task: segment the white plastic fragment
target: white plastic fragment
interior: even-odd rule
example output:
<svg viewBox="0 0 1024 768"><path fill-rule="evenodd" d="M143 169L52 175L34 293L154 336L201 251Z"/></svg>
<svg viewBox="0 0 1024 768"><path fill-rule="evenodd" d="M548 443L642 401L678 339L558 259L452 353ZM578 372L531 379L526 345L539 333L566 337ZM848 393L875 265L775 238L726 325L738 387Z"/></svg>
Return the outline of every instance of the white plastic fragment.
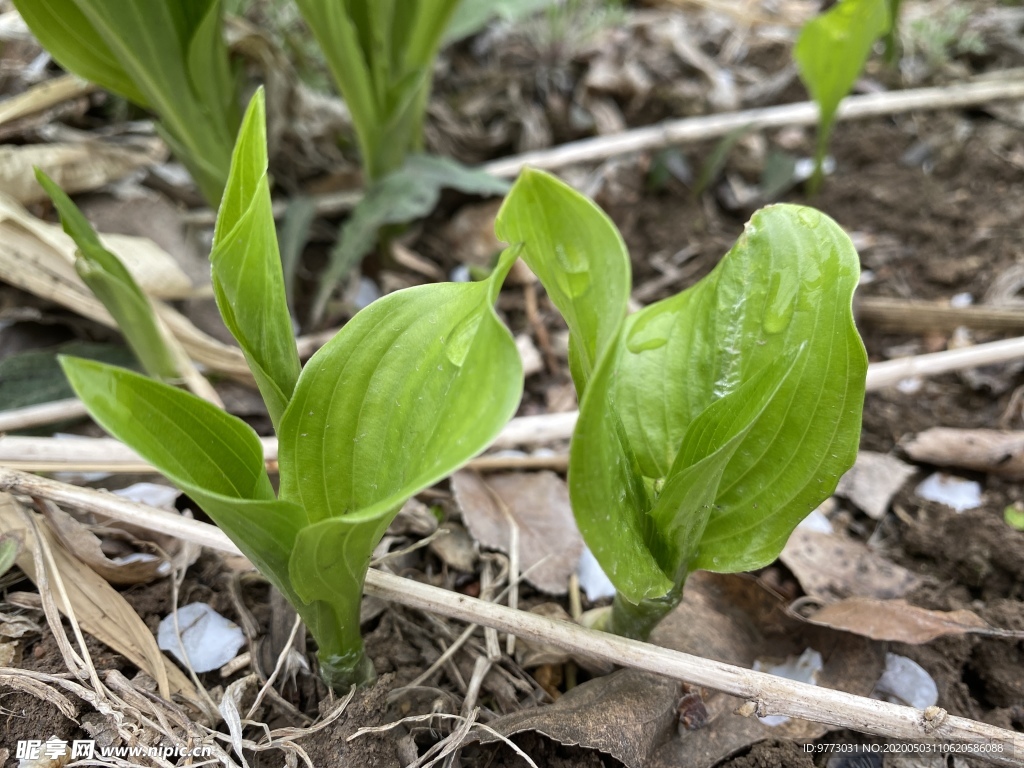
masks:
<svg viewBox="0 0 1024 768"><path fill-rule="evenodd" d="M982 503L981 488L979 483L936 471L919 484L915 490L916 494L923 499L944 504L959 513L963 511L979 507Z"/></svg>
<svg viewBox="0 0 1024 768"><path fill-rule="evenodd" d="M588 599L592 602L605 598L615 597L615 588L588 547L584 546L583 551L578 562L577 569L580 585L586 594Z"/></svg>
<svg viewBox="0 0 1024 768"><path fill-rule="evenodd" d="M169 486L147 482L140 482L127 487L113 491L113 493L127 499L154 507L165 509L172 509L180 493L177 489Z"/></svg>
<svg viewBox="0 0 1024 768"><path fill-rule="evenodd" d="M911 377L900 380L895 387L903 394L914 394L921 390L923 386L923 379L919 377Z"/></svg>
<svg viewBox="0 0 1024 768"><path fill-rule="evenodd" d="M783 664L771 665L755 659L753 666L754 671L765 672L783 678L813 685L817 685L817 676L823 667L823 659L820 653L811 648L806 648L799 657L788 657ZM758 718L763 724L773 727L781 725L789 721L790 717L779 715L770 715Z"/></svg>
<svg viewBox="0 0 1024 768"><path fill-rule="evenodd" d="M935 681L920 665L906 657L887 652L885 670L875 686L872 696L891 703L908 705L922 710L935 705L938 700L938 691Z"/></svg>
<svg viewBox="0 0 1024 768"><path fill-rule="evenodd" d="M170 614L161 621L157 637L159 649L170 653L184 664L188 664L197 672L205 672L217 669L235 657L245 642L244 634L239 627L216 612L207 603L192 603L177 609L178 627L181 634L180 645L175 633L174 614Z"/></svg>
<svg viewBox="0 0 1024 768"><path fill-rule="evenodd" d="M949 302L951 308L962 308L970 306L974 303L973 295L967 292L963 292L954 295Z"/></svg>
<svg viewBox="0 0 1024 768"><path fill-rule="evenodd" d="M834 532L831 522L821 510L821 508L816 508L803 520L797 526L804 529L826 534L830 534Z"/></svg>
<svg viewBox="0 0 1024 768"><path fill-rule="evenodd" d="M368 306L374 301L381 297L381 290L375 281L367 277L363 276L359 281L354 303L356 309L360 310Z"/></svg>

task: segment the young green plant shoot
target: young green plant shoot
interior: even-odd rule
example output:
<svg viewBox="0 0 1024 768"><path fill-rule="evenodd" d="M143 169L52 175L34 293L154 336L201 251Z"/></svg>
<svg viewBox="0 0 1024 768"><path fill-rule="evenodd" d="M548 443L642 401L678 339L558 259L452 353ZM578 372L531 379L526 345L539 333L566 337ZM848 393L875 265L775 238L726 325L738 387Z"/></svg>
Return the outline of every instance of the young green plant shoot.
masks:
<svg viewBox="0 0 1024 768"><path fill-rule="evenodd" d="M423 155L422 133L435 60L459 0L299 0L297 6L322 47L330 70L351 114L366 181L366 196L354 209L331 252L312 307L310 322L319 322L338 283L376 245L379 232L386 227L408 223L431 212L445 187L473 194L505 194L509 187L504 181L461 166L451 160ZM471 4L469 11L480 21Z"/></svg>
<svg viewBox="0 0 1024 768"><path fill-rule="evenodd" d="M220 0L175 0L169 3L146 0L15 0L15 7L38 40L65 69L157 114L161 133L176 155L188 168L209 203L214 206L221 197L227 178L231 151L239 119L238 92L221 29Z"/></svg>
<svg viewBox="0 0 1024 768"><path fill-rule="evenodd" d="M626 316L631 278L628 252L615 226L593 203L551 176L527 169L515 184L497 218L498 237L521 248L520 254L541 281L570 328L570 370L580 399L580 416L571 445L568 482L573 509L584 539L618 591L604 627L616 633L642 639L679 602L687 576L696 569L733 573L761 567L775 560L795 526L834 490L840 476L854 463L859 439L867 359L851 313L852 296L859 277L859 260L850 240L832 220L811 207L773 205L755 214L738 242L707 277L688 290Z"/></svg>
<svg viewBox="0 0 1024 768"><path fill-rule="evenodd" d="M223 319L243 349L279 437L280 490L276 494L267 473L259 439L247 424L191 394L126 370L76 358L61 359L69 380L98 423L153 464L195 500L295 607L318 644L322 677L338 691L373 679L374 671L364 652L358 624L362 586L372 552L405 500L446 476L488 445L515 411L522 391L521 363L513 339L492 308L516 251L506 252L490 279L477 283L429 285L392 293L361 311L301 369L288 313L268 184L263 94L258 92L247 111L233 156L227 188L220 208L211 257L215 294Z"/></svg>
<svg viewBox="0 0 1024 768"><path fill-rule="evenodd" d="M829 10L806 23L802 29L794 50L794 56L800 75L812 97L819 106L819 116L814 173L808 185L812 195L820 188L823 176L823 165L837 109L843 98L849 93L860 74L876 40L887 32L890 26L890 8L885 0L841 0Z"/></svg>

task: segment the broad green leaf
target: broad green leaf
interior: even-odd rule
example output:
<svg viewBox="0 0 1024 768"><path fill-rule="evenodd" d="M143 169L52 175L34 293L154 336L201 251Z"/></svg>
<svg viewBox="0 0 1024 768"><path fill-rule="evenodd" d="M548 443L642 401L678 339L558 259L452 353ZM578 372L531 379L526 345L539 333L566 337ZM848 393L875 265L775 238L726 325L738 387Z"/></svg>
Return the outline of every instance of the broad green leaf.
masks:
<svg viewBox="0 0 1024 768"><path fill-rule="evenodd" d="M852 295L859 278L859 262L851 241L831 219L810 208L778 204L756 213L739 241L708 277L684 293L648 307L627 319L624 335L626 348L618 363L614 401L644 477L666 477L692 421L712 403L736 390L776 360L805 345L806 350L768 408L750 430L725 471L694 567L712 570L744 570L766 564L776 557L795 525L833 491L840 475L854 463L859 436L867 358L852 318Z"/></svg>
<svg viewBox="0 0 1024 768"><path fill-rule="evenodd" d="M191 31L190 35L184 38L187 42L187 68L189 79L205 111L218 110L227 119L216 116L208 122L227 132L218 140L230 146L235 139L231 129L240 123L239 107L235 76L231 68L227 49L222 32L221 3L217 0L198 0L188 27Z"/></svg>
<svg viewBox="0 0 1024 768"><path fill-rule="evenodd" d="M0 360L0 402L4 410L39 404L73 397L74 393L67 381L57 360L58 355L71 355L123 366L137 365L137 358L125 347L120 345L91 343L75 341L53 347L16 353Z"/></svg>
<svg viewBox="0 0 1024 768"><path fill-rule="evenodd" d="M150 302L117 256L104 248L89 222L69 197L42 170L36 169L36 178L52 200L60 215L64 230L75 242L78 248L78 255L75 266L78 274L111 314L132 350L146 371L153 376L166 379L176 378L179 373L173 355L168 347Z"/></svg>
<svg viewBox="0 0 1024 768"><path fill-rule="evenodd" d="M616 363L630 286L629 257L620 235L606 215L590 201L550 175L527 169L521 174L498 214L496 231L500 239L521 247L521 256L542 282L550 298L566 320L570 331L570 365L582 405L570 452L569 488L574 511L584 539L618 590L633 602L664 596L673 586L654 557L658 537L647 513L652 504L621 421L613 408L607 407L615 384Z"/></svg>
<svg viewBox="0 0 1024 768"><path fill-rule="evenodd" d="M363 200L357 205L340 231L338 243L331 253L328 265L321 277L321 284L311 313L314 322L320 319L337 284L359 260L373 249L381 228L387 225L407 223L428 215L437 204L442 189L449 188L480 195L500 195L508 191L508 183L444 158L425 155L413 155L407 158L403 167L372 185Z"/></svg>
<svg viewBox="0 0 1024 768"><path fill-rule="evenodd" d="M829 10L805 24L794 48L794 57L801 75L813 99L818 103L820 112L817 144L815 186L820 181L821 165L824 158L836 111L841 101L850 91L864 66L874 43L889 27L889 18L886 0L841 0Z"/></svg>
<svg viewBox="0 0 1024 768"><path fill-rule="evenodd" d="M76 0L15 0L14 5L36 38L65 69L143 107L149 106L147 100L124 69L103 38L79 8Z"/></svg>
<svg viewBox="0 0 1024 768"><path fill-rule="evenodd" d="M77 358L63 357L59 360L75 392L83 400L95 420L116 438L124 442L192 497L270 581L292 599L296 598L288 577L288 562L298 531L308 523L302 508L276 498L264 464L261 442L247 424L196 396L126 370Z"/></svg>
<svg viewBox="0 0 1024 768"><path fill-rule="evenodd" d="M246 113L234 152L229 180L217 219L211 256L215 297L225 323L239 343L252 370L275 427L279 424L299 375L300 364L288 309L267 176L267 167L264 94L262 89L255 94Z"/></svg>
<svg viewBox="0 0 1024 768"><path fill-rule="evenodd" d="M282 497L303 505L313 522L359 512L389 515L413 494L444 477L489 444L515 410L521 393L521 365L513 340L492 309L501 282L516 255L508 251L494 274L486 283L424 285L390 294L361 311L305 365L279 430Z"/></svg>
<svg viewBox="0 0 1024 768"><path fill-rule="evenodd" d="M797 358L805 349L801 346L782 355L729 394L713 402L689 425L683 443L650 514L654 522L662 549L656 555L662 567L677 583L681 585L692 568L691 563L698 551L706 525L712 514L722 478L735 454L764 412L777 405L774 400L792 371Z"/></svg>
<svg viewBox="0 0 1024 768"><path fill-rule="evenodd" d="M552 176L526 168L517 180L499 212L495 227L497 236L509 244L523 244L522 257L542 282L550 298L567 322L570 332L570 367L578 392L584 393L587 382L600 360L616 342L625 316L631 283L629 256L621 236L609 218L592 202Z"/></svg>
<svg viewBox="0 0 1024 768"><path fill-rule="evenodd" d="M19 535L11 532L0 535L0 576L3 576L15 563L23 545Z"/></svg>

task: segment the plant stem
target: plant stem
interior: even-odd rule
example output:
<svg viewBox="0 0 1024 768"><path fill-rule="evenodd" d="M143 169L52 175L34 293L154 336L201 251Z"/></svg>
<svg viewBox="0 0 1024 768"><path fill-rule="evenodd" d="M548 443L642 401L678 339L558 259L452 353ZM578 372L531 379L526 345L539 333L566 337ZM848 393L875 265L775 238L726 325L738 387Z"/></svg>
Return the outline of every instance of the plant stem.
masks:
<svg viewBox="0 0 1024 768"><path fill-rule="evenodd" d="M617 592L613 601L611 613L604 627L597 627L614 634L637 640L647 640L651 632L657 624L681 602L682 596L682 585L661 598L643 600L638 604L631 603Z"/></svg>
<svg viewBox="0 0 1024 768"><path fill-rule="evenodd" d="M290 600L293 605L300 606L299 612L317 644L321 678L336 692L343 695L354 685L360 687L372 685L377 677L373 664L366 655L360 630L359 612L361 603L361 592L352 604L345 603L332 605L322 600L305 605L296 597Z"/></svg>

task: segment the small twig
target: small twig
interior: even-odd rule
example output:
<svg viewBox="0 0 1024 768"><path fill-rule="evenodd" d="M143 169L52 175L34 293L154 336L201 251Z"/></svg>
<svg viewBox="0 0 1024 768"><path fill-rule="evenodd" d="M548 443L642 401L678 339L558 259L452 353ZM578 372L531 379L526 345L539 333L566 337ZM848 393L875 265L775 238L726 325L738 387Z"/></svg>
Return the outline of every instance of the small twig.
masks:
<svg viewBox="0 0 1024 768"><path fill-rule="evenodd" d="M585 628L484 601L372 569L366 577L366 594L461 621L489 626L534 642L549 644L578 655L652 672L747 699L758 716L781 715L893 738L939 743L1004 745L1003 753L985 752L985 758L1002 765L1024 766L1024 735L958 716L952 716L936 706L923 711L781 678ZM86 488L79 488L20 472L0 469L0 490L43 496L59 503L65 503L235 555L242 554L223 532L211 525Z"/></svg>
<svg viewBox="0 0 1024 768"><path fill-rule="evenodd" d="M951 331L958 327L965 327L975 330L1015 333L1024 333L1024 307L973 306L955 307L925 301L876 297L860 297L855 300L855 314L859 323L907 333L927 333L937 331Z"/></svg>
<svg viewBox="0 0 1024 768"><path fill-rule="evenodd" d="M262 701L284 667L290 651L300 628L302 624L301 617L297 613L289 637L276 662L275 667L268 679L259 692L243 720L251 720Z"/></svg>

